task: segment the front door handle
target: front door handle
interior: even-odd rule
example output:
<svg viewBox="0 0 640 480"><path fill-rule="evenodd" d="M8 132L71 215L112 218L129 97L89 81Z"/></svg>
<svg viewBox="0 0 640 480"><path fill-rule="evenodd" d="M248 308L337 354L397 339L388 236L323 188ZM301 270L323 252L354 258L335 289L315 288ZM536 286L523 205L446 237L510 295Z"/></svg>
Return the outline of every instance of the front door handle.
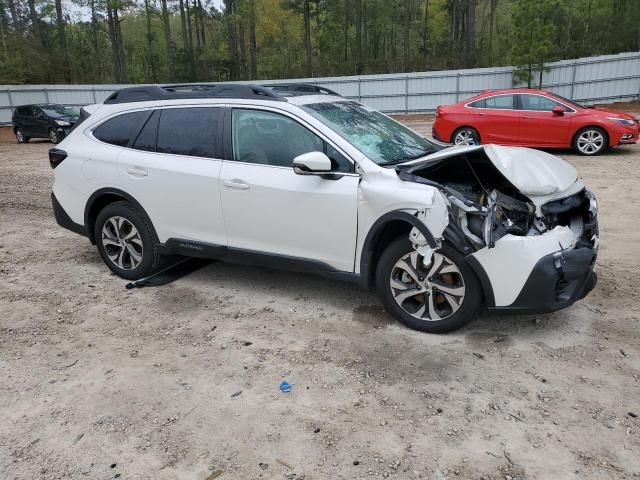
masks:
<svg viewBox="0 0 640 480"><path fill-rule="evenodd" d="M533 119L533 117L529 116L524 116L521 118L528 119Z"/></svg>
<svg viewBox="0 0 640 480"><path fill-rule="evenodd" d="M243 189L248 189L250 188L249 184L242 182L244 181L238 180L223 180L223 185L229 188L240 189L245 190Z"/></svg>
<svg viewBox="0 0 640 480"><path fill-rule="evenodd" d="M145 170L139 167L132 167L134 168L129 168L125 171L129 174L136 177L144 177L148 176L148 172Z"/></svg>

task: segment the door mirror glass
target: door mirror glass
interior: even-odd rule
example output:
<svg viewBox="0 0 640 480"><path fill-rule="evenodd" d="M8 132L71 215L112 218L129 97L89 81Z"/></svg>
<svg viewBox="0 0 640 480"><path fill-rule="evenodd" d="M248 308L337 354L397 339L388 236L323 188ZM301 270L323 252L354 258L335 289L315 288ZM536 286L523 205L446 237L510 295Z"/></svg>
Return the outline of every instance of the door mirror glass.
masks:
<svg viewBox="0 0 640 480"><path fill-rule="evenodd" d="M325 174L331 172L332 165L330 159L323 153L319 151L313 151L298 156L293 159L293 166L296 174L303 175Z"/></svg>
<svg viewBox="0 0 640 480"><path fill-rule="evenodd" d="M561 106L557 105L552 108L553 115L563 115L565 112L565 108Z"/></svg>

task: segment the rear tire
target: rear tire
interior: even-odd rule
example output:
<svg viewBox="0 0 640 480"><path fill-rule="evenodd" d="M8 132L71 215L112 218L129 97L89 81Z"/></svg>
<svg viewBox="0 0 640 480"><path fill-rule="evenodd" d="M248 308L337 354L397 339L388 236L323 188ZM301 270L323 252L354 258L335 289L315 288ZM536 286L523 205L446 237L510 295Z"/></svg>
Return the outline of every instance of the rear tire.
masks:
<svg viewBox="0 0 640 480"><path fill-rule="evenodd" d="M154 231L147 217L130 203L125 201L121 201L107 205L101 210L97 216L94 228L94 236L98 250L103 260L110 269L119 276L128 280L136 280L150 275L156 272L161 266L161 257L157 250L157 243Z"/></svg>
<svg viewBox="0 0 640 480"><path fill-rule="evenodd" d="M608 145L608 137L605 131L597 127L585 127L577 132L573 141L573 148L579 155L592 156L599 155L607 149Z"/></svg>
<svg viewBox="0 0 640 480"><path fill-rule="evenodd" d="M387 311L402 323L412 329L432 333L447 333L458 329L475 319L480 311L482 303L481 287L478 279L462 255L454 248L445 242L436 252L429 267L424 267L421 256L415 251L407 238L399 238L388 246L382 255L377 266L376 282L378 293Z"/></svg>
<svg viewBox="0 0 640 480"><path fill-rule="evenodd" d="M30 138L25 135L23 130L19 127L15 130L15 133L16 139L18 143L28 143L30 139Z"/></svg>
<svg viewBox="0 0 640 480"><path fill-rule="evenodd" d="M461 127L456 130L453 134L451 138L451 143L455 145L461 145L465 146L474 145L480 145L481 143L479 134L477 130L471 127Z"/></svg>

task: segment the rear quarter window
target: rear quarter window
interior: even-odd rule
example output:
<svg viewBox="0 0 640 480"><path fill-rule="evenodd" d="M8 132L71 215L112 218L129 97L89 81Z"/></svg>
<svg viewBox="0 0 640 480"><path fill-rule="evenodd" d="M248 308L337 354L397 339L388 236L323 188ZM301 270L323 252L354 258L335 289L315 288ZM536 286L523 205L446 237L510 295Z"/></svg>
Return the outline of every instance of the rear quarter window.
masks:
<svg viewBox="0 0 640 480"><path fill-rule="evenodd" d="M148 111L141 111L123 114L108 120L93 130L94 137L101 141L114 145L126 147L138 134L141 128L145 123L150 114Z"/></svg>

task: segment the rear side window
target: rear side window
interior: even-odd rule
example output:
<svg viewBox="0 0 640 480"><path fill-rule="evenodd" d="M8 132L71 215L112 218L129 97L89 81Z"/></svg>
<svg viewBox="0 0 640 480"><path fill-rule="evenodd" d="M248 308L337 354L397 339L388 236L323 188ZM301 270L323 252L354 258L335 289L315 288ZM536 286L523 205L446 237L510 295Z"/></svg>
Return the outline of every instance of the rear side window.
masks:
<svg viewBox="0 0 640 480"><path fill-rule="evenodd" d="M151 116L143 127L133 145L133 148L140 150L154 152L156 151L156 146L159 121L161 112L157 109Z"/></svg>
<svg viewBox="0 0 640 480"><path fill-rule="evenodd" d="M157 140L157 152L173 154L215 158L216 137L221 108L209 107L201 108L179 108L162 110L159 121Z"/></svg>
<svg viewBox="0 0 640 480"><path fill-rule="evenodd" d="M147 111L139 111L120 115L107 121L96 128L93 132L94 137L106 143L124 147L128 146L132 139L134 139L151 113Z"/></svg>
<svg viewBox="0 0 640 480"><path fill-rule="evenodd" d="M501 95L499 96L489 97L485 99L486 108L499 109L513 109L514 99L513 95Z"/></svg>
<svg viewBox="0 0 640 480"><path fill-rule="evenodd" d="M469 107L476 108L486 108L486 102L484 98L479 100L478 100L468 104Z"/></svg>

